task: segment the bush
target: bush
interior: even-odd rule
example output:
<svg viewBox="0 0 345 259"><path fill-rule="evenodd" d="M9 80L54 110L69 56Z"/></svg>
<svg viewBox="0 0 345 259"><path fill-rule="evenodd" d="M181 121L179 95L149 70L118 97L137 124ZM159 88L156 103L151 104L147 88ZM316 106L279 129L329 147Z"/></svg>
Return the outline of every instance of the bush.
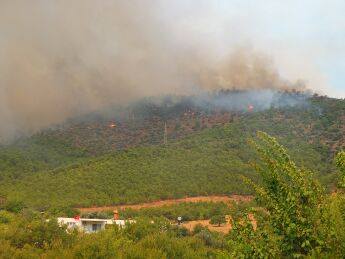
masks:
<svg viewBox="0 0 345 259"><path fill-rule="evenodd" d="M345 189L345 151L341 151L343 152L339 152L335 159L337 167L339 168L339 173L340 171L338 186L341 188Z"/></svg>
<svg viewBox="0 0 345 259"><path fill-rule="evenodd" d="M5 224L9 223L13 220L14 216L10 213L8 211L2 210L0 212L0 224Z"/></svg>
<svg viewBox="0 0 345 259"><path fill-rule="evenodd" d="M226 219L224 215L215 215L213 216L212 216L210 220L210 224L221 226L219 225L224 224L226 223Z"/></svg>
<svg viewBox="0 0 345 259"><path fill-rule="evenodd" d="M22 211L25 207L25 205L23 201L19 200L9 200L5 202L4 209L11 212L16 213L18 213Z"/></svg>

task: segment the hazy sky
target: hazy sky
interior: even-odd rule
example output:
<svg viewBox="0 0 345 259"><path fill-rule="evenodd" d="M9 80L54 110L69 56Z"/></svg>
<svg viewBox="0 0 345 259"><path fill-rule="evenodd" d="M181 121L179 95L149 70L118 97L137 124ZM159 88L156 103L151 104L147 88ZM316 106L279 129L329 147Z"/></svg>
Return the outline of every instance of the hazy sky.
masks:
<svg viewBox="0 0 345 259"><path fill-rule="evenodd" d="M237 43L242 44L247 44L263 51L273 58L280 72L288 78L304 78L308 84L315 88L321 89L324 93L336 97L345 97L345 0L290 0L286 1L278 0L228 0L196 1L190 0L180 4L186 8L186 12L180 12L179 18L187 24L194 18L195 32L204 40L214 41L222 45Z"/></svg>

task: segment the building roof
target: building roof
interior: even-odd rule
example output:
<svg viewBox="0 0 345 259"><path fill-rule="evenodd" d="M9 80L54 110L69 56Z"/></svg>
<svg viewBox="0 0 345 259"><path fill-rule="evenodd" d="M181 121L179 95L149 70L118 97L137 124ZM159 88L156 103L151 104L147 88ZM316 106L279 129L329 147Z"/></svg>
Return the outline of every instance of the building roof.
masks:
<svg viewBox="0 0 345 259"><path fill-rule="evenodd" d="M69 223L86 222L103 222L107 224L114 224L121 225L125 225L126 222L132 223L136 221L130 220L122 220L104 219L97 219L81 218L78 220L74 218L72 218L58 217L57 219L59 223Z"/></svg>
<svg viewBox="0 0 345 259"><path fill-rule="evenodd" d="M72 222L76 223L77 222L107 222L107 224L109 220L107 219L97 219L81 218L78 219L72 218L59 217L57 218L58 222L68 223Z"/></svg>
<svg viewBox="0 0 345 259"><path fill-rule="evenodd" d="M97 219L83 218L78 219L83 222L106 222L110 220L108 219Z"/></svg>

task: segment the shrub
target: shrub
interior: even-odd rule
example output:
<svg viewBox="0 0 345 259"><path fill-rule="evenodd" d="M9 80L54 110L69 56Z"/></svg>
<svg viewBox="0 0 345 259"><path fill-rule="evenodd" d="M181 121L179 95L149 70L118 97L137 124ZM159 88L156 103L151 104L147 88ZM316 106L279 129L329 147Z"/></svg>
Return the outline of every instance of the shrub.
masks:
<svg viewBox="0 0 345 259"><path fill-rule="evenodd" d="M210 224L221 226L219 225L224 224L226 223L226 219L224 215L215 215L213 216L212 216L210 220Z"/></svg>

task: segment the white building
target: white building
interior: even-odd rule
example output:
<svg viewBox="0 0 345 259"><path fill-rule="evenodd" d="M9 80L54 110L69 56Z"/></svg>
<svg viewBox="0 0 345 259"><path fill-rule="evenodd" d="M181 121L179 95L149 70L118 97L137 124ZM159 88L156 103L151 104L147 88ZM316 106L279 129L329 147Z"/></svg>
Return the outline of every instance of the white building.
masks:
<svg viewBox="0 0 345 259"><path fill-rule="evenodd" d="M89 233L97 232L101 230L104 230L106 225L111 225L115 224L121 227L125 226L127 222L131 223L135 222L131 220L107 219L100 219L78 218L71 218L59 217L58 219L57 217L58 224L61 226L66 225L68 229L73 230L71 229L76 229Z"/></svg>

